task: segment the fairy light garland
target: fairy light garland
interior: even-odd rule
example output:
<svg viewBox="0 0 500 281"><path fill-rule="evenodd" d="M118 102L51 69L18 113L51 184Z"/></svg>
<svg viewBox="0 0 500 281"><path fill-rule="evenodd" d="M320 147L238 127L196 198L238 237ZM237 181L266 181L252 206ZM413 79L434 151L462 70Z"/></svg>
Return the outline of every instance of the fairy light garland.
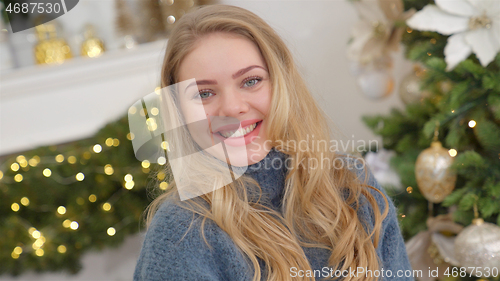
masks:
<svg viewBox="0 0 500 281"><path fill-rule="evenodd" d="M2 214L3 219L9 217L9 221L18 225L9 231L8 243L13 244L8 257L11 261L23 262L26 256L43 257L46 262L56 262L55 255L74 255L80 252L83 247L90 247L89 240L80 240L79 235L92 236L99 240L114 239L122 240L125 234L137 231L135 227L128 227L133 223L140 223L142 212L149 202L146 192L133 192L140 198L142 205L130 210L130 216L120 219L116 215L115 209L130 208L126 202L130 197L129 193L137 188L139 180L143 189L146 185L147 175L154 166L148 162L139 162L133 158L125 165L115 157L118 151L112 153L112 149L125 148L118 137L108 137L86 147L79 146L71 151L59 151L57 146L46 147L46 152L30 156L28 151L23 155L18 155L0 165L0 192L4 198L11 200L7 213ZM81 210L90 208L94 211L90 215L103 221L102 230L90 233L87 225L92 218ZM41 186L59 186L42 196L33 188L23 188L36 185ZM57 199L57 192L67 192L74 195L72 199L67 196ZM51 224L41 225L42 220L34 219L42 215ZM134 138L133 134L128 133L122 137L128 141ZM0 258L7 268L10 261ZM25 229L27 235L22 235L18 232ZM162 182L160 188L165 187L166 182ZM98 165L103 160L108 163ZM70 171L75 171L71 176ZM70 268L73 264L67 264ZM119 184L122 188L118 189Z"/></svg>

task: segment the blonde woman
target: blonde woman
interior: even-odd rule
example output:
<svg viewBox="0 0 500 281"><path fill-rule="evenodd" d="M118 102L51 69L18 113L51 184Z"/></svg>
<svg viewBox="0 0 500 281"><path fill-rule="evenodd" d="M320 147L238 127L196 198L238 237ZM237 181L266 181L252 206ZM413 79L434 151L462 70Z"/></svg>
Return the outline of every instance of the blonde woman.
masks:
<svg viewBox="0 0 500 281"><path fill-rule="evenodd" d="M170 36L162 69L162 87L174 85L186 92L168 91L163 100L163 110L169 111L167 121L187 125L166 135L173 149L189 145L200 148L202 153L191 153L191 158L170 156L166 171L171 177L170 187L151 204L147 217L148 229L133 280L342 280L413 280L403 240L400 234L394 206L360 161L337 153L329 147L330 135L326 118L306 87L286 46L272 28L256 15L244 9L225 5L216 5L201 8L180 18ZM225 144L223 153L212 151L205 141ZM219 126L224 118L241 122L235 127ZM193 191L188 188L208 186L209 190ZM208 129L196 127L201 121Z"/></svg>

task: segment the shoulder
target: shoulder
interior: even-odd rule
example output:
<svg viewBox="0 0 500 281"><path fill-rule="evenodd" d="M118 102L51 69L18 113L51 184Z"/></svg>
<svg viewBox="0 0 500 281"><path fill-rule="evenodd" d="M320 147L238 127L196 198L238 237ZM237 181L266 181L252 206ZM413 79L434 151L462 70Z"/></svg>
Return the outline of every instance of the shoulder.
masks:
<svg viewBox="0 0 500 281"><path fill-rule="evenodd" d="M245 261L228 234L219 227L212 221L207 219L203 225L203 233L201 228L203 219L200 215L196 214L192 211L184 208L172 201L165 201L157 211L147 231L134 274L134 280L224 280L230 277L236 280L246 280L235 275L231 268L240 262L240 269L245 266Z"/></svg>

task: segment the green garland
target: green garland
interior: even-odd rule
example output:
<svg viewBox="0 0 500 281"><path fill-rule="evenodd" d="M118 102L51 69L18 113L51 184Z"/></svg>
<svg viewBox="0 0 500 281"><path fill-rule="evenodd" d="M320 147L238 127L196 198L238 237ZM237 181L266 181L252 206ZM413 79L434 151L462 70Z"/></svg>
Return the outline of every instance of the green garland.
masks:
<svg viewBox="0 0 500 281"><path fill-rule="evenodd" d="M119 245L127 235L132 234L144 229L142 222L144 210L150 201L145 190L148 184L156 183L164 178L163 172L150 173L150 170L160 170L158 164L153 165L146 162L140 162L135 158L129 135L128 119L125 117L106 126L92 138L63 145L43 147L7 159L0 167L0 193L2 199L0 205L0 230L2 234L0 266L0 274L8 273L16 275L28 270L44 271L65 270L75 273L81 268L80 259L82 254L91 249ZM160 185L165 188L166 184Z"/></svg>

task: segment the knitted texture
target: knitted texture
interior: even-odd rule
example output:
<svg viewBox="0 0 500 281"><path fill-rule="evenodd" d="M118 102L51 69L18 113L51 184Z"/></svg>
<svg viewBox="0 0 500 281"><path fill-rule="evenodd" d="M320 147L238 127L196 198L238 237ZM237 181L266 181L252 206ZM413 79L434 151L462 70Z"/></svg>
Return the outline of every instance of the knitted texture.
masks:
<svg viewBox="0 0 500 281"><path fill-rule="evenodd" d="M207 219L204 228L204 234L211 248L205 242L201 233L201 223L202 219L199 215L178 206L170 201L165 201L155 215L147 232L134 274L134 280L180 280L213 281L217 280L244 281L252 280L254 270L248 259L237 247L227 233L211 220ZM376 274L385 275L378 280L413 280L413 277L404 277L404 272L411 269L407 255L404 242L400 232L394 204L386 194L389 204L389 214L383 222L377 253L380 260L381 270ZM257 163L249 166L245 174L251 176L260 184L263 194L260 203L279 211L283 197L284 184L287 171L286 165L282 165L287 156L273 148L264 159ZM329 250L317 248L303 248L313 271L308 273L320 280L331 272L327 262L330 255ZM373 228L373 210L363 197L357 214L369 230ZM385 201L378 192L371 190L382 211L386 206ZM384 192L368 170L368 184ZM299 269L290 269L291 276L296 277L309 274ZM354 169L362 181L364 180L365 172L361 169ZM353 272L343 274L361 274L353 268ZM389 270L393 277L387 277ZM260 266L264 270L262 260ZM264 277L266 272L262 271Z"/></svg>

